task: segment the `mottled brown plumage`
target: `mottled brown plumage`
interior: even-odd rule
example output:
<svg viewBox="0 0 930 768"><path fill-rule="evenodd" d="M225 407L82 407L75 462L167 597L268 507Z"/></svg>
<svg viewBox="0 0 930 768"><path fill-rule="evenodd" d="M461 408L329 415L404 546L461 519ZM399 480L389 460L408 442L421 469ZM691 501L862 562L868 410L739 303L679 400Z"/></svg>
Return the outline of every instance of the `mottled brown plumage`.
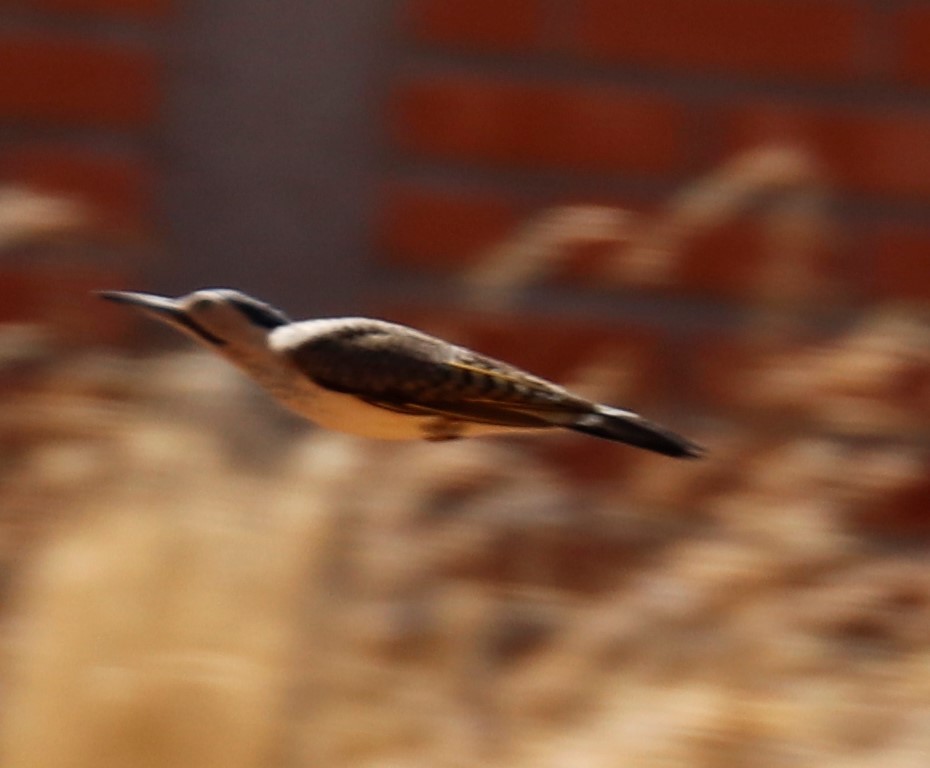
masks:
<svg viewBox="0 0 930 768"><path fill-rule="evenodd" d="M308 338L290 351L291 359L302 373L327 389L357 396L372 404L413 415L440 415L452 418L528 428L553 426L553 417L565 419L592 411L594 404L572 394L560 387L508 364L447 343L409 328L378 320L353 319L338 328Z"/></svg>

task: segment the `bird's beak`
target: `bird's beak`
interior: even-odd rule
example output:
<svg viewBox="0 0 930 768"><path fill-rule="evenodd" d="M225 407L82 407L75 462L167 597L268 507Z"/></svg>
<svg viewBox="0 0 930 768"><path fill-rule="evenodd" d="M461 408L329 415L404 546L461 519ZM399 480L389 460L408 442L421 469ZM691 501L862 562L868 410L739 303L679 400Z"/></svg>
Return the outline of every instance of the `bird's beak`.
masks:
<svg viewBox="0 0 930 768"><path fill-rule="evenodd" d="M97 295L106 300L131 306L160 321L193 335L199 339L214 344L223 344L222 340L207 331L190 318L178 300L157 295L138 292L118 291L98 291Z"/></svg>
<svg viewBox="0 0 930 768"><path fill-rule="evenodd" d="M100 291L96 294L106 300L136 307L161 320L169 322L177 322L184 314L178 302L171 298L138 292L118 291Z"/></svg>

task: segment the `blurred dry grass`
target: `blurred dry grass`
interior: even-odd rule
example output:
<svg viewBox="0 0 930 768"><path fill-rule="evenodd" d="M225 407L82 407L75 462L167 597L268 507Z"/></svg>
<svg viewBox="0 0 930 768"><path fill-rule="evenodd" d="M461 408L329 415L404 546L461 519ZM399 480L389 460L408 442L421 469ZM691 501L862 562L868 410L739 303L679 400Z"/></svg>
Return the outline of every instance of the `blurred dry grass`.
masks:
<svg viewBox="0 0 930 768"><path fill-rule="evenodd" d="M759 305L797 312L814 299L819 303L837 301L836 288L824 281L817 262L823 241L837 237L830 215L827 183L816 159L796 148L775 146L746 152L673 195L656 214L646 215L607 206L585 205L555 207L541 212L507 238L486 251L465 279L472 303L494 310L509 305L527 284L547 277L579 246L593 246L604 252L592 275L603 286L631 286L646 290L673 285L682 266L683 256L689 243L753 210L764 212L766 248L770 256L747 297Z"/></svg>
<svg viewBox="0 0 930 768"><path fill-rule="evenodd" d="M557 458L574 437L390 446L299 429L223 363L198 352L135 358L89 350L66 355L40 328L0 328L0 565L3 569L2 764L24 768L104 766L583 766L924 767L930 757L930 475L927 456L928 322L914 312L875 310L837 337L782 347L767 318L772 297L762 294L758 332L769 334L771 353L748 361L744 380L723 382L736 396L732 419L707 424L702 438L715 447L708 461L682 463L636 453L618 473L588 484L571 483ZM506 267L501 284L517 291L534 270ZM778 293L778 317L794 317L798 293Z"/></svg>
<svg viewBox="0 0 930 768"><path fill-rule="evenodd" d="M827 439L784 439L769 445L737 430L715 435L715 456L701 465L639 456L625 481L584 489L567 485L530 443L475 442L383 447L323 433L297 433L270 414L231 370L198 353L132 360L90 355L67 363L54 358L18 392L7 392L2 411L3 564L6 575L4 764L22 766L147 765L614 765L618 759L638 765L920 765L930 753L930 575L921 525L905 527L906 546L893 546L872 527L896 495L928 484L926 464L918 449L843 446ZM268 434L229 431L237 413L252 413Z"/></svg>

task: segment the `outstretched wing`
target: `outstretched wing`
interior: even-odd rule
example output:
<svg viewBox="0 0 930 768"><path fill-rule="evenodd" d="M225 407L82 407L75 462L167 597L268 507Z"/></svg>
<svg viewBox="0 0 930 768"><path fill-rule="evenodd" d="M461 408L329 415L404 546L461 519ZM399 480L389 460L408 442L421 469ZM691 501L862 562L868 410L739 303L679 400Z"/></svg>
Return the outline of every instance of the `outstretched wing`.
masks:
<svg viewBox="0 0 930 768"><path fill-rule="evenodd" d="M593 409L593 404L568 392L560 387L505 363L478 354L406 327L376 320L358 319L327 325L324 320L319 331L311 333L286 350L301 372L323 387L358 397L373 405L413 415L439 415L454 419L519 427L549 427L567 423Z"/></svg>

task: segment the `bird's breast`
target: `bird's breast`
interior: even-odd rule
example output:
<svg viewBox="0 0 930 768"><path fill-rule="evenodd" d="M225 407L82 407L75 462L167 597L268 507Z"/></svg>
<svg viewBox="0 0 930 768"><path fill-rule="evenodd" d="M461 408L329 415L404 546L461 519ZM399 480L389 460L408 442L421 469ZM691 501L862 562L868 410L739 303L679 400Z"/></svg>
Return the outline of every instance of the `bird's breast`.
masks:
<svg viewBox="0 0 930 768"><path fill-rule="evenodd" d="M354 396L327 390L309 382L295 390L279 391L276 396L293 411L322 427L370 438L394 440L410 440L423 438L426 418L399 413L372 405Z"/></svg>
<svg viewBox="0 0 930 768"><path fill-rule="evenodd" d="M297 414L325 428L373 438L402 440L423 438L423 418L398 413L371 405L354 396L329 390L317 384L293 366L286 357L277 351L240 353L227 356L280 403Z"/></svg>

